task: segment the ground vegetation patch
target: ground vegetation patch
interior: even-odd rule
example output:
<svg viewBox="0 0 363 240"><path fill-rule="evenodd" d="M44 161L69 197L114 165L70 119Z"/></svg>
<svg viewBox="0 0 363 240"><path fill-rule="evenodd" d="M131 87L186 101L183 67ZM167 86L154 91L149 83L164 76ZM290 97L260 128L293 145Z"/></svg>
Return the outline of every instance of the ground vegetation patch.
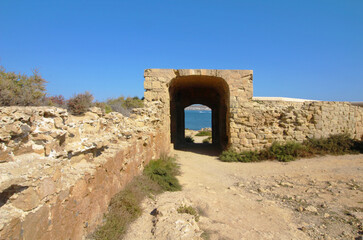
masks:
<svg viewBox="0 0 363 240"><path fill-rule="evenodd" d="M284 143L274 142L269 148L258 151L247 151L237 152L233 150L229 150L223 151L219 158L221 161L228 162L257 162L267 160L277 160L283 162L293 161L298 158L300 158L327 155L339 155L363 153L363 141L361 140L352 139L348 134L336 134L326 138L315 139L315 138L308 139L302 142L303 143L290 141Z"/></svg>
<svg viewBox="0 0 363 240"><path fill-rule="evenodd" d="M152 160L145 168L142 175L136 177L120 192L113 197L110 203L108 211L104 218L104 223L89 237L90 239L101 240L121 239L126 232L130 224L138 218L142 213L141 202L146 198L153 198L157 195L165 191L177 191L181 190L181 186L176 177L179 172L179 166L174 158L164 156L157 160Z"/></svg>

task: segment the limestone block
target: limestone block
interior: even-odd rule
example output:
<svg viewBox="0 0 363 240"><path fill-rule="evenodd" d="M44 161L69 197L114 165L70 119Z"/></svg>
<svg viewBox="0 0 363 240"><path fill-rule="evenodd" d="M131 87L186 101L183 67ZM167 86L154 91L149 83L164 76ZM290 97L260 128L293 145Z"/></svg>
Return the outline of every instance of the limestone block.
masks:
<svg viewBox="0 0 363 240"><path fill-rule="evenodd" d="M88 109L90 110L89 111L95 114L99 117L102 117L104 114L104 110L98 107L92 107Z"/></svg>
<svg viewBox="0 0 363 240"><path fill-rule="evenodd" d="M56 191L56 186L54 182L51 178L47 178L43 180L42 181L39 187L37 193L38 191L39 198L42 199L46 197L55 193Z"/></svg>
<svg viewBox="0 0 363 240"><path fill-rule="evenodd" d="M36 133L32 135L32 140L35 141L39 141L48 142L54 139L49 135L47 134Z"/></svg>
<svg viewBox="0 0 363 240"><path fill-rule="evenodd" d="M249 139L256 139L256 135L253 133L246 133L246 138Z"/></svg>
<svg viewBox="0 0 363 240"><path fill-rule="evenodd" d="M176 70L172 69L146 69L144 72L144 77L157 77L159 79L166 79L170 81L172 79L176 77Z"/></svg>
<svg viewBox="0 0 363 240"><path fill-rule="evenodd" d="M12 155L11 156L11 151L7 150L9 151L5 151L0 149L0 163L13 161L14 159Z"/></svg>
<svg viewBox="0 0 363 240"><path fill-rule="evenodd" d="M162 87L161 83L158 81L153 81L152 84L152 88L155 89L161 89Z"/></svg>
<svg viewBox="0 0 363 240"><path fill-rule="evenodd" d="M34 213L31 213L27 215L27 216L23 222L23 228L22 230L24 239L46 239L45 235L47 231L48 227L51 227L51 223L48 218L49 216L49 209L47 205L44 205Z"/></svg>
<svg viewBox="0 0 363 240"><path fill-rule="evenodd" d="M29 188L21 192L15 200L11 200L11 204L15 207L20 209L24 211L29 211L35 208L40 204L40 200L38 195L35 190L31 187L29 187Z"/></svg>
<svg viewBox="0 0 363 240"><path fill-rule="evenodd" d="M144 85L144 89L147 90L151 90L152 88L152 81L148 79L150 78L145 78Z"/></svg>

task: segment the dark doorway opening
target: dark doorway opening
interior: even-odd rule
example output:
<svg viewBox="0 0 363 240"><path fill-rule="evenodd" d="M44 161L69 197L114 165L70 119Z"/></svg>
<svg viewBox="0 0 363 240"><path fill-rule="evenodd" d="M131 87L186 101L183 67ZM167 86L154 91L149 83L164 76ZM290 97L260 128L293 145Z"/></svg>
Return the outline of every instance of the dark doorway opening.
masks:
<svg viewBox="0 0 363 240"><path fill-rule="evenodd" d="M193 104L201 104L211 108L212 131L213 146L221 150L227 148L229 144L229 89L227 84L223 78L206 76L184 76L182 77L178 77L172 80L169 87L170 100L171 130L171 140L175 147L176 148L184 147L186 143L185 140L185 114L184 109Z"/></svg>

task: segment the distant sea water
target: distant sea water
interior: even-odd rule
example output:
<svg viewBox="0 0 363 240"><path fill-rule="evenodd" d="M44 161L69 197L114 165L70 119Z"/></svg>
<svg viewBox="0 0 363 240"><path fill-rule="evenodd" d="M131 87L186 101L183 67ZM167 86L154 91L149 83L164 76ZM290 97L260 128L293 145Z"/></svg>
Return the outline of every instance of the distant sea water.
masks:
<svg viewBox="0 0 363 240"><path fill-rule="evenodd" d="M199 130L203 128L211 128L211 111L209 110L185 110L185 128L187 128L193 130Z"/></svg>

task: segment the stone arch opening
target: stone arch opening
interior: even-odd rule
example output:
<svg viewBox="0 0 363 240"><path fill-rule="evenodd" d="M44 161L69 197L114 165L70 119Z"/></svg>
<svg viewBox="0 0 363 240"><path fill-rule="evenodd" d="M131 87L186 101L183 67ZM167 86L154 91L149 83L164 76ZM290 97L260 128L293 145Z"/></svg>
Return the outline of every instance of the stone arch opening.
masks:
<svg viewBox="0 0 363 240"><path fill-rule="evenodd" d="M221 149L225 149L230 144L229 107L230 97L229 86L223 78L211 76L195 75L188 76L179 76L171 80L169 87L170 107L170 119L171 141L174 145L177 148L184 145L185 133L185 121L184 108L193 104L201 104L209 107L212 111L212 131L213 145Z"/></svg>

